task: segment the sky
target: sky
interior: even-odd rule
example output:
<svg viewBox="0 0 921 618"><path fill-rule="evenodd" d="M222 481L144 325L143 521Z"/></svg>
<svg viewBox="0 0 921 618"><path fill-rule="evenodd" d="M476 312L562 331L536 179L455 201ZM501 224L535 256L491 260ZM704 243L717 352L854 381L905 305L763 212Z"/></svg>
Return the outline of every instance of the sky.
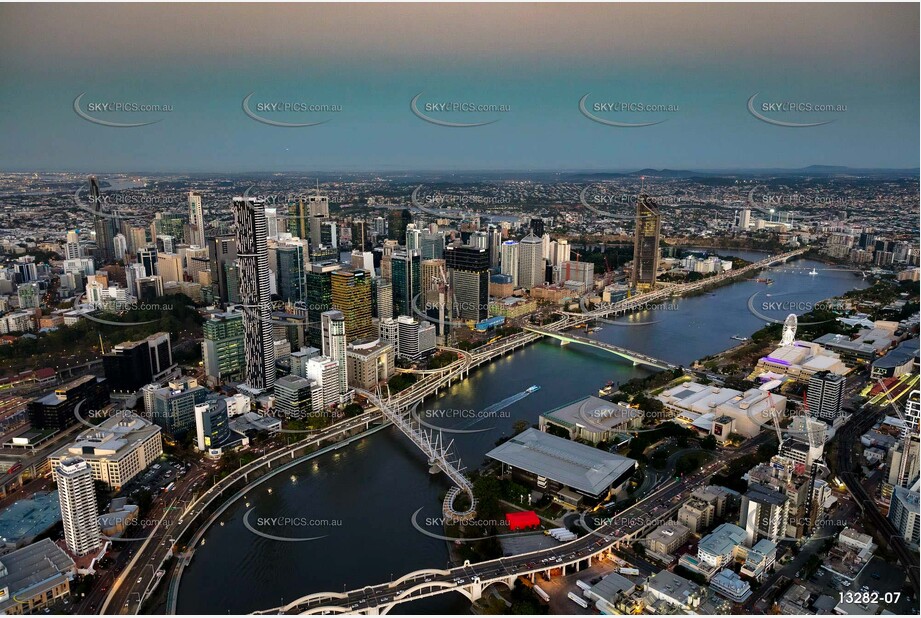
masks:
<svg viewBox="0 0 921 618"><path fill-rule="evenodd" d="M866 168L917 168L919 164L919 6L915 4L654 4L634 5L562 4L348 4L294 5L264 4L78 4L0 5L0 171L175 172L474 170L579 170L793 168L811 165L838 165ZM103 107L117 103L160 107L159 111L112 111ZM442 111L438 105L488 105L487 111ZM287 104L297 111L272 111L271 104ZM660 107L637 112L637 105Z"/></svg>

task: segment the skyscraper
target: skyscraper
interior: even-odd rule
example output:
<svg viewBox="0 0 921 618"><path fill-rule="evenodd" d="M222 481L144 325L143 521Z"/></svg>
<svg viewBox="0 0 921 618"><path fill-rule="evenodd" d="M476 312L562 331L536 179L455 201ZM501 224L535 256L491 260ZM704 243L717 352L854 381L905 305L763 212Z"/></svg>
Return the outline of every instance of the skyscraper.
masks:
<svg viewBox="0 0 921 618"><path fill-rule="evenodd" d="M65 252L65 259L78 259L82 257L82 252L79 241L79 234L77 230L69 230L66 235Z"/></svg>
<svg viewBox="0 0 921 618"><path fill-rule="evenodd" d="M388 238L403 243L405 243L407 226L412 222L412 214L408 209L392 210L388 215Z"/></svg>
<svg viewBox="0 0 921 618"><path fill-rule="evenodd" d="M499 265L500 255L500 247L502 240L502 234L501 229L491 224L488 228L488 239L490 263L490 267L494 268Z"/></svg>
<svg viewBox="0 0 921 618"><path fill-rule="evenodd" d="M337 271L343 266L336 262L326 262L318 263L310 263L310 267L305 277L305 303L309 319L306 336L310 345L317 347L322 347L320 320L316 317L323 312L332 309L332 273Z"/></svg>
<svg viewBox="0 0 921 618"><path fill-rule="evenodd" d="M206 246L202 203L202 199L200 194L196 192L189 192L188 199L189 215L190 243L202 247Z"/></svg>
<svg viewBox="0 0 921 618"><path fill-rule="evenodd" d="M277 279L277 291L282 300L286 302L299 302L305 300L305 287L306 283L305 262L306 242L280 244L274 248Z"/></svg>
<svg viewBox="0 0 921 618"><path fill-rule="evenodd" d="M830 424L841 414L845 382L845 377L828 371L820 371L815 373L810 377L807 389L807 400L810 414L814 417L825 421Z"/></svg>
<svg viewBox="0 0 921 618"><path fill-rule="evenodd" d="M95 491L92 470L87 462L79 457L63 459L55 470L55 477L58 487L60 508L65 539L68 548L74 555L81 556L97 550L101 544Z"/></svg>
<svg viewBox="0 0 921 618"><path fill-rule="evenodd" d="M635 222L635 231L633 265L631 284L635 288L643 290L654 289L659 261L659 247L661 224L661 213L654 201L645 194L641 194L637 200Z"/></svg>
<svg viewBox="0 0 921 618"><path fill-rule="evenodd" d="M202 355L205 372L209 382L212 386L216 386L227 380L242 379L245 367L245 351L242 314L237 312L213 314L203 325Z"/></svg>
<svg viewBox="0 0 921 618"><path fill-rule="evenodd" d="M114 236L117 231L115 221L115 213L106 213L103 209L103 203L98 182L95 176L89 176L90 190L90 205L94 213L94 228L96 239L96 257L99 264L114 260Z"/></svg>
<svg viewBox="0 0 921 618"><path fill-rule="evenodd" d="M421 252L421 246L422 230L417 228L415 224L411 223L407 225L405 237L405 245L407 250Z"/></svg>
<svg viewBox="0 0 921 618"><path fill-rule="evenodd" d="M288 227L287 231L293 236L308 240L310 236L309 231L309 210L303 199L299 199L297 203L289 203L287 219L288 221Z"/></svg>
<svg viewBox="0 0 921 618"><path fill-rule="evenodd" d="M157 275L157 268L158 252L155 246L147 246L138 250L137 255L137 262L143 265L146 277Z"/></svg>
<svg viewBox="0 0 921 618"><path fill-rule="evenodd" d="M396 315L413 315L413 300L421 293L421 262L420 257L417 253L406 251L394 251L391 257L391 277L395 310Z"/></svg>
<svg viewBox="0 0 921 618"><path fill-rule="evenodd" d="M508 240L503 242L500 248L500 273L512 276L513 287L518 287L519 263L519 242L512 240Z"/></svg>
<svg viewBox="0 0 921 618"><path fill-rule="evenodd" d="M545 280L545 272L543 254L543 248L541 239L533 234L529 234L519 242L518 258L519 256L517 285L527 289L543 284Z"/></svg>
<svg viewBox="0 0 921 618"><path fill-rule="evenodd" d="M376 291L377 299L377 317L382 320L393 317L394 312L393 293L393 287L391 281L380 277L377 281L377 287Z"/></svg>
<svg viewBox="0 0 921 618"><path fill-rule="evenodd" d="M488 317L489 256L486 247L463 246L457 247L452 246L445 249L445 261L449 271L451 284L456 298L456 307L457 315L463 319L468 320L479 321Z"/></svg>
<svg viewBox="0 0 921 618"><path fill-rule="evenodd" d="M233 202L233 212L236 231L237 259L240 282L240 296L243 307L243 320L246 363L245 384L253 390L269 389L274 385L276 374L274 344L271 326L271 312L270 271L268 265L267 233L264 201L253 198L234 197Z"/></svg>
<svg viewBox="0 0 921 618"><path fill-rule="evenodd" d="M126 237L123 234L119 233L113 237L114 257L117 260L124 260L126 254L128 250Z"/></svg>
<svg viewBox="0 0 921 618"><path fill-rule="evenodd" d="M333 273L331 277L332 289L332 307L343 314L345 320L346 336L347 343L373 336L374 328L372 324L371 305L371 278L365 270L358 270L350 271L340 270Z"/></svg>
<svg viewBox="0 0 921 618"><path fill-rule="evenodd" d="M543 219L537 218L532 218L530 221L530 230L533 235L539 237L543 237L545 228Z"/></svg>
<svg viewBox="0 0 921 618"><path fill-rule="evenodd" d="M279 235L277 208L266 208L267 232L267 238L274 240L277 240Z"/></svg>
<svg viewBox="0 0 921 618"><path fill-rule="evenodd" d="M441 231L437 231L423 230L421 234L420 243L420 249L421 259L439 259L443 257L445 245L445 234Z"/></svg>
<svg viewBox="0 0 921 618"><path fill-rule="evenodd" d="M322 355L329 358L337 363L339 369L338 378L340 403L344 401L344 397L348 390L347 361L347 346L346 323L345 317L340 310L332 310L321 313L322 345Z"/></svg>

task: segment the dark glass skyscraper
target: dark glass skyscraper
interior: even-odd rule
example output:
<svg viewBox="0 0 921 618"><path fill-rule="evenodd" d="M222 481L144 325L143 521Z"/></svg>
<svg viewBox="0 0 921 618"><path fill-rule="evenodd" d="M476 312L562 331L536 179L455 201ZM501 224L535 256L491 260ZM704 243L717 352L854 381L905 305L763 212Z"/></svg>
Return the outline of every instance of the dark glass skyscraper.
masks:
<svg viewBox="0 0 921 618"><path fill-rule="evenodd" d="M305 277L304 266L305 260L304 251L306 247L302 245L280 245L275 248L277 269L277 286L278 294L284 302L298 302L305 299Z"/></svg>
<svg viewBox="0 0 921 618"><path fill-rule="evenodd" d="M215 295L223 302L239 302L238 295L238 287L235 266L232 273L233 281L228 281L229 266L234 266L237 252L235 239L228 237L209 237L207 241L209 252L209 259L212 283Z"/></svg>
<svg viewBox="0 0 921 618"><path fill-rule="evenodd" d="M407 208L400 210L393 210L388 215L388 232L387 237L392 240L396 240L401 244L405 244L407 226L412 222L412 214Z"/></svg>
<svg viewBox="0 0 921 618"><path fill-rule="evenodd" d="M641 194L638 198L636 207L633 267L631 282L632 286L641 290L652 289L655 285L659 261L659 244L661 224L661 213L655 202L645 194Z"/></svg>
<svg viewBox="0 0 921 618"><path fill-rule="evenodd" d="M337 262L325 262L323 263L312 263L309 270L305 276L305 303L308 317L307 338L310 345L317 347L322 346L322 341L319 316L324 312L332 309L332 273L342 268Z"/></svg>
<svg viewBox="0 0 921 618"><path fill-rule="evenodd" d="M97 261L104 263L115 259L115 253L114 238L118 230L114 212L105 212L98 182L95 176L89 176L89 183L90 187L89 192L90 205L94 212L94 228L96 239L96 253Z"/></svg>
<svg viewBox="0 0 921 618"><path fill-rule="evenodd" d="M392 270L391 274L395 315L413 316L413 300L421 291L421 259L417 253L405 251L394 251L391 260Z"/></svg>
<svg viewBox="0 0 921 618"><path fill-rule="evenodd" d="M445 249L445 262L451 279L451 283L457 303L455 309L461 319L478 321L488 317L489 254L487 248L468 246L455 247L450 246Z"/></svg>

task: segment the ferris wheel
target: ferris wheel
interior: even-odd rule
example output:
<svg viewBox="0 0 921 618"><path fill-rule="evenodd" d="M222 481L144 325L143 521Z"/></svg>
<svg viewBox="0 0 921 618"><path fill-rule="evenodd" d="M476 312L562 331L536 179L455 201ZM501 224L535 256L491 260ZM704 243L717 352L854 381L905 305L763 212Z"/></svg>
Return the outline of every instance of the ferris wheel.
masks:
<svg viewBox="0 0 921 618"><path fill-rule="evenodd" d="M795 339L797 327L797 315L790 313L784 322L781 341L780 342L780 347L792 345Z"/></svg>

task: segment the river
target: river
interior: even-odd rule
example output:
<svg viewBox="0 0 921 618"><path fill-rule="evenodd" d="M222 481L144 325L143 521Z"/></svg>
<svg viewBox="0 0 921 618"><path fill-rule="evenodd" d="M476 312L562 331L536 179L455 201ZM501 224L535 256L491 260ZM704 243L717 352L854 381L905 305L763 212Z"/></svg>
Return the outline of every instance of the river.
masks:
<svg viewBox="0 0 921 618"><path fill-rule="evenodd" d="M258 486L249 496L229 508L218 524L207 533L181 583L178 608L180 614L246 613L280 605L312 592L338 592L388 580L416 569L447 567L448 555L445 543L417 532L410 520L420 507L419 522L440 517L440 498L449 487L443 475L429 475L425 459L399 431L391 427L341 449L309 461ZM510 433L516 419L535 423L540 413L594 393L608 381L623 381L650 373L602 350L544 340L480 368L441 397L419 405L433 424L478 432L445 434L468 469L478 467L499 438ZM748 335L765 325L765 319L749 312L749 298L755 293L759 311L772 298L795 303L813 303L867 284L858 276L812 261L802 260L766 271L775 284L740 281L694 297L674 299L659 308L616 321L626 326L605 325L592 337L684 365L737 344L730 336ZM459 594L446 595L395 607L394 614L467 613L470 605ZM541 390L517 400L485 419L474 414L524 391L533 384ZM256 535L244 523L245 516L250 527L278 537L310 539L285 542ZM761 313L781 321L790 311L770 307ZM721 251L755 261L764 254L734 250Z"/></svg>

